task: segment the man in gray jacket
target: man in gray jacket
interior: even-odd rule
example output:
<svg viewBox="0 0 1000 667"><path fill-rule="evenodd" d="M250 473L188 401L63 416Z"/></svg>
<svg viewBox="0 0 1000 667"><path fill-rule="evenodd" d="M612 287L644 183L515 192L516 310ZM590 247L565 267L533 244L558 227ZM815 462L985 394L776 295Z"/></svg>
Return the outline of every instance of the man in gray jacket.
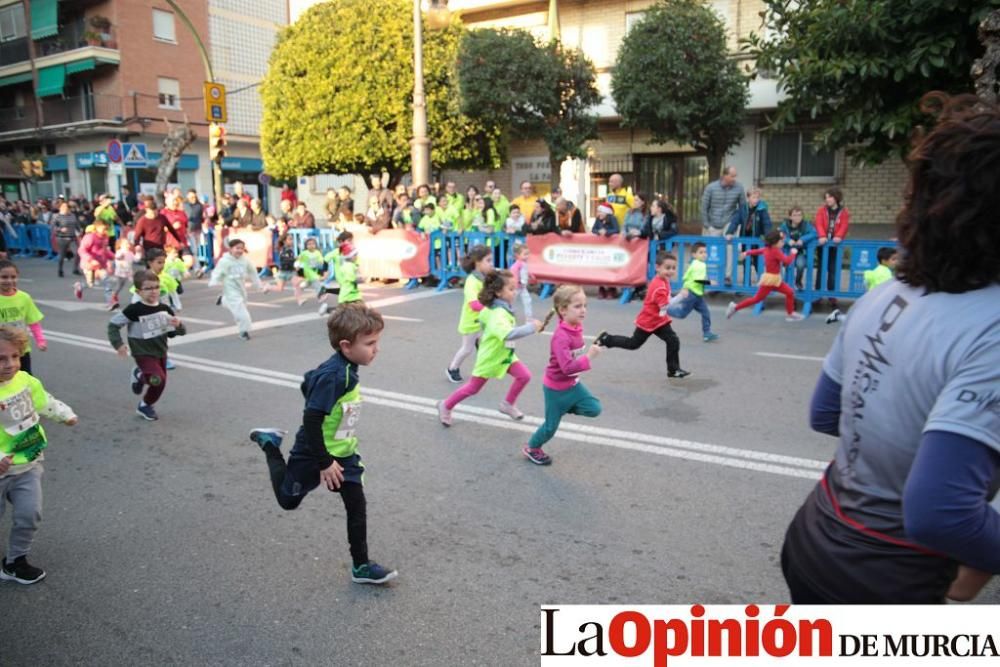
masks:
<svg viewBox="0 0 1000 667"><path fill-rule="evenodd" d="M702 235L707 236L723 236L725 228L729 225L735 212L741 207L747 207L747 201L744 187L736 181L737 173L735 167L727 166L723 171L721 178L707 186L702 197L701 209L703 224Z"/></svg>

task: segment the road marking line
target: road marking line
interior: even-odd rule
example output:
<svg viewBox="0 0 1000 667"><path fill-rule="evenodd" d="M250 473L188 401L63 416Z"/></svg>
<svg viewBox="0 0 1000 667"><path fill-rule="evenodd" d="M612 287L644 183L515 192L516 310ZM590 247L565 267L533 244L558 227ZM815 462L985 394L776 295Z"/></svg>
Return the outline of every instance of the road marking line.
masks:
<svg viewBox="0 0 1000 667"><path fill-rule="evenodd" d="M69 301L41 299L35 299L35 303L41 305L62 310L68 312L77 312L86 310L107 311L107 304L100 304L81 301Z"/></svg>
<svg viewBox="0 0 1000 667"><path fill-rule="evenodd" d="M400 316L382 315L384 320L388 320L408 322L423 322L423 319L415 318Z"/></svg>
<svg viewBox="0 0 1000 667"><path fill-rule="evenodd" d="M279 309L283 306L274 303L252 302L248 302L245 304L248 306L268 308L274 308Z"/></svg>
<svg viewBox="0 0 1000 667"><path fill-rule="evenodd" d="M563 439L743 469L808 479L817 479L820 471L826 468L828 462L750 450L714 445L621 430L578 424L565 420L556 436ZM299 375L171 353L170 357L178 366L226 376L297 389L303 378ZM364 387L363 392L366 402L437 417L436 399ZM453 413L455 419L527 433L533 433L541 419L528 416L519 423L498 416L495 410L471 406L457 406ZM46 333L52 341L113 353L109 345L97 339L51 331Z"/></svg>
<svg viewBox="0 0 1000 667"><path fill-rule="evenodd" d="M236 335L238 331L235 324L211 330L199 332L172 339L169 345L172 347ZM308 313L304 313L273 319L254 322L252 331L259 331L272 328L309 322L317 322L321 321L315 310L311 309ZM446 292L427 291L401 296L397 296L374 300L366 303L372 307L379 308L437 296Z"/></svg>
<svg viewBox="0 0 1000 667"><path fill-rule="evenodd" d="M583 335L585 336L581 336L586 340L592 340L596 339L596 336ZM553 335L553 332L546 331L542 331L542 335L551 336Z"/></svg>
<svg viewBox="0 0 1000 667"><path fill-rule="evenodd" d="M755 352L754 355L759 356L773 358L778 358L808 361L816 361L820 362L824 361L824 357L775 353L761 352Z"/></svg>
<svg viewBox="0 0 1000 667"><path fill-rule="evenodd" d="M184 323L191 323L208 325L215 326L221 326L225 325L225 322L220 321L203 319L184 316L183 313L179 316Z"/></svg>

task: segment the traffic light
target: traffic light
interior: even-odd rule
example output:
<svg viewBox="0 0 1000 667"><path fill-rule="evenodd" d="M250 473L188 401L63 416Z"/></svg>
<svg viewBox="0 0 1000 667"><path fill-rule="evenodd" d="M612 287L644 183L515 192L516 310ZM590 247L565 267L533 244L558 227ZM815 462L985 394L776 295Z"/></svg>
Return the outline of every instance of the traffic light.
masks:
<svg viewBox="0 0 1000 667"><path fill-rule="evenodd" d="M44 162L41 160L35 160L31 162L32 170L32 174L36 177L40 178L45 175L44 168Z"/></svg>
<svg viewBox="0 0 1000 667"><path fill-rule="evenodd" d="M210 161L218 161L225 157L226 153L226 131L223 125L216 123L210 123L209 128Z"/></svg>
<svg viewBox="0 0 1000 667"><path fill-rule="evenodd" d="M21 161L21 170L24 175L29 177L33 175L32 165L32 161L26 159Z"/></svg>

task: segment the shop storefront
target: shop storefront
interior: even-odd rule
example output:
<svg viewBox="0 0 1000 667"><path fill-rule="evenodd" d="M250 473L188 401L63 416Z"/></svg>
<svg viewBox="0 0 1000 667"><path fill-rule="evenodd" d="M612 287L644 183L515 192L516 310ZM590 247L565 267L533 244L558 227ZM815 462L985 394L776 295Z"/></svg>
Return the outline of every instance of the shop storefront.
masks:
<svg viewBox="0 0 1000 667"><path fill-rule="evenodd" d="M75 166L81 172L83 179L83 193L88 199L92 199L97 195L107 190L108 162L107 154L103 151L75 153L74 157Z"/></svg>

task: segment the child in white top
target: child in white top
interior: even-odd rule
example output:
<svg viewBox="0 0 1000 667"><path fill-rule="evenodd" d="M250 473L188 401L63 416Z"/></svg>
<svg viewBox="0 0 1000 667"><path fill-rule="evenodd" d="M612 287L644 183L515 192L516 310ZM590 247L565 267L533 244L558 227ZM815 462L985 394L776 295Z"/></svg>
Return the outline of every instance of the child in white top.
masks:
<svg viewBox="0 0 1000 667"><path fill-rule="evenodd" d="M119 296L120 292L125 285L132 283L134 272L134 265L138 259L133 250L133 246L127 238L121 238L117 241L114 259L114 274L106 280L105 288L109 311L120 308Z"/></svg>
<svg viewBox="0 0 1000 667"><path fill-rule="evenodd" d="M518 204L513 204L510 208L507 219L505 222L505 232L509 234L520 234L525 223L526 222Z"/></svg>
<svg viewBox="0 0 1000 667"><path fill-rule="evenodd" d="M230 311L236 321L240 338L245 341L249 341L252 322L249 312L246 306L247 300L246 280L249 279L255 288L264 293L270 289L261 282L256 269L245 255L246 250L245 243L239 239L231 239L229 243L229 252L220 259L211 275L209 286L222 285L223 289L219 303Z"/></svg>

